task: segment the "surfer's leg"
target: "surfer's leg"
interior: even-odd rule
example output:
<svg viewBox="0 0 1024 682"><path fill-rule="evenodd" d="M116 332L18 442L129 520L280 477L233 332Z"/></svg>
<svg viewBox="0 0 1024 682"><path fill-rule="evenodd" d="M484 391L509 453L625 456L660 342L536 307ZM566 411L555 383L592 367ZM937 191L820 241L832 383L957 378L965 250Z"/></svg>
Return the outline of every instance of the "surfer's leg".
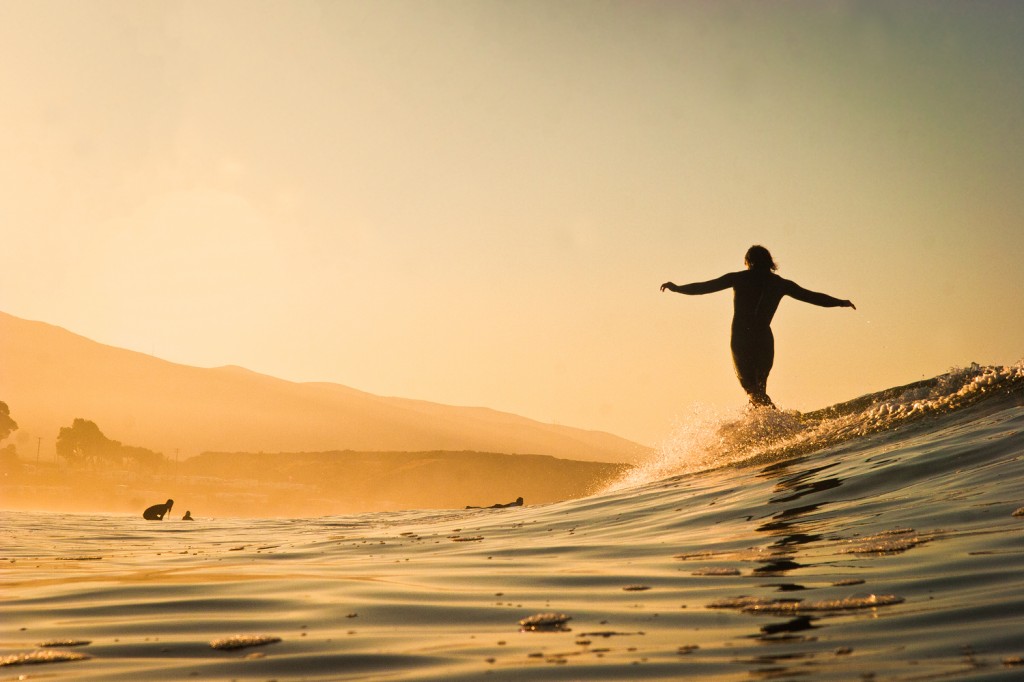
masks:
<svg viewBox="0 0 1024 682"><path fill-rule="evenodd" d="M769 328L766 333L754 335L749 334L733 336L731 346L736 373L741 385L746 392L752 405L776 408L766 391L766 383L773 364L774 352L774 340Z"/></svg>
<svg viewBox="0 0 1024 682"><path fill-rule="evenodd" d="M743 389L747 394L752 404L758 404L758 395L764 391L758 387L757 367L752 346L748 338L738 338L734 336L731 347L736 375Z"/></svg>
<svg viewBox="0 0 1024 682"><path fill-rule="evenodd" d="M748 394L751 404L758 407L765 407L774 408L776 407L771 399L766 392L766 383L763 381L756 381L751 388L747 389Z"/></svg>
<svg viewBox="0 0 1024 682"><path fill-rule="evenodd" d="M757 403L774 409L775 405L767 394L766 390L767 380L774 363L774 338L770 328L758 339L756 346L756 367Z"/></svg>

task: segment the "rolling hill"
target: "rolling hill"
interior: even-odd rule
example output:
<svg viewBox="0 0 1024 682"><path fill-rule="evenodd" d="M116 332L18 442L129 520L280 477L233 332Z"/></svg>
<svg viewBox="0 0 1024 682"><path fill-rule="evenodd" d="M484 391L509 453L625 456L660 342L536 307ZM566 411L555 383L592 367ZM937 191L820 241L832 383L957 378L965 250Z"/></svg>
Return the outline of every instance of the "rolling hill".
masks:
<svg viewBox="0 0 1024 682"><path fill-rule="evenodd" d="M95 421L109 438L158 451L172 458L186 458L205 451L235 452L402 451L468 451L541 455L601 462L634 462L647 450L643 446L607 433L548 424L481 407L459 407L409 399L378 396L334 383L295 383L235 367L201 368L173 363L148 355L101 344L56 326L0 313L0 400L7 403L20 428L11 436L23 458L41 451L44 458L52 457L57 431L79 417Z"/></svg>

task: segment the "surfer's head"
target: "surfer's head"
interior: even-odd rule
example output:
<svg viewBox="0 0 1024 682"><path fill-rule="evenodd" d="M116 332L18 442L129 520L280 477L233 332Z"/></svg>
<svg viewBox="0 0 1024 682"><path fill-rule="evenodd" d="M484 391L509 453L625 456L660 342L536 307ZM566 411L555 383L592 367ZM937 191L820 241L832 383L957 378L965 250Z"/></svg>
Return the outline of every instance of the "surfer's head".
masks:
<svg viewBox="0 0 1024 682"><path fill-rule="evenodd" d="M768 270L773 271L777 270L777 266L770 253L764 246L758 245L754 245L749 248L745 255L745 264L749 269L758 270Z"/></svg>

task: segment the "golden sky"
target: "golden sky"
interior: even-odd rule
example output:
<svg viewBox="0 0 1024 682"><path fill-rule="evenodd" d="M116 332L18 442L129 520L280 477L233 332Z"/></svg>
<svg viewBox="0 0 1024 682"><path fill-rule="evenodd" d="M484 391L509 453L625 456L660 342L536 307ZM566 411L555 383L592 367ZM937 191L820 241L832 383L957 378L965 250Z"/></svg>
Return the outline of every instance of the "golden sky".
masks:
<svg viewBox="0 0 1024 682"><path fill-rule="evenodd" d="M1012 364L1024 358L1024 191L1024 4L1012 2L756 2L382 1L347 2L0 0L0 311L58 325L105 343L200 367L235 364L286 379L333 381L374 393L501 409L544 421L604 430L654 445L695 404L738 409L746 400L733 374L728 346L731 294L687 297L657 291L661 283L705 280L742 267L743 252L754 242L769 246L788 279L858 304L857 312L784 301L774 323L777 353L768 391L782 408L811 409L971 363Z"/></svg>

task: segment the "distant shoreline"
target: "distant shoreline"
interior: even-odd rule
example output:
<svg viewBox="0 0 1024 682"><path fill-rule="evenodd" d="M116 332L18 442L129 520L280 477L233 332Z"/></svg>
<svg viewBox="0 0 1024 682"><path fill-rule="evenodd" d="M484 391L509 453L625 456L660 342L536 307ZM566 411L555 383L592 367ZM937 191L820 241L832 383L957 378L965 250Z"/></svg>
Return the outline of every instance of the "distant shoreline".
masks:
<svg viewBox="0 0 1024 682"><path fill-rule="evenodd" d="M485 506L523 496L529 505L577 498L591 494L629 469L631 465L565 459L544 455L523 455L462 451L384 452L330 451L310 453L203 453L157 472L119 469L81 468L24 462L0 471L0 505L6 509L75 512L139 513L148 505L173 497L182 510L189 508L197 519L213 516L252 517L300 517L413 509L460 509L468 505Z"/></svg>

